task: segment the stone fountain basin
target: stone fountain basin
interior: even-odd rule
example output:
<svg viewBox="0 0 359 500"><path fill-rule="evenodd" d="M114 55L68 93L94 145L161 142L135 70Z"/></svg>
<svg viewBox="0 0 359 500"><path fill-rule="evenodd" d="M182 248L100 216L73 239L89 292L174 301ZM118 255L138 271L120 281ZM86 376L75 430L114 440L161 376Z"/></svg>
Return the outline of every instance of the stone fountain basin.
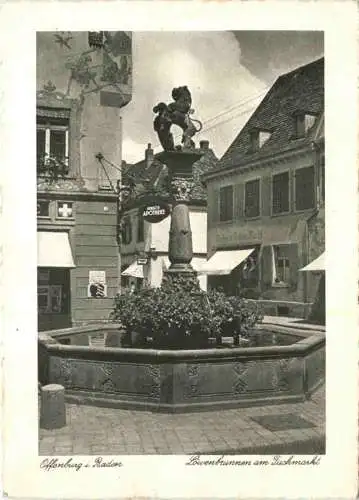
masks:
<svg viewBox="0 0 359 500"><path fill-rule="evenodd" d="M325 334L321 331L294 328L262 324L256 328L293 336L294 343L288 345L192 350L165 350L77 345L64 345L56 340L64 337L64 331L39 333L39 379L42 384L55 383L64 385L66 401L74 403L162 412L183 412L268 404L289 403L306 400L325 380ZM118 327L109 325L101 327L82 327L81 331L74 329L74 335L88 335L101 330L107 334ZM71 329L66 331L67 337L71 336Z"/></svg>

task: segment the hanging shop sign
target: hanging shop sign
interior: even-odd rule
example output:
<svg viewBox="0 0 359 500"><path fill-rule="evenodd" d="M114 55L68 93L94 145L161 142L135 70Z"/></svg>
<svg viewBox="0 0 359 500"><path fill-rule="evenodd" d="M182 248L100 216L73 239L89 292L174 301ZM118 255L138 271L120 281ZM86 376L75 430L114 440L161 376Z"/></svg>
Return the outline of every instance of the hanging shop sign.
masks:
<svg viewBox="0 0 359 500"><path fill-rule="evenodd" d="M141 214L144 220L150 223L156 223L160 222L166 218L170 213L170 207L165 203L161 201L152 200L152 202L142 207Z"/></svg>

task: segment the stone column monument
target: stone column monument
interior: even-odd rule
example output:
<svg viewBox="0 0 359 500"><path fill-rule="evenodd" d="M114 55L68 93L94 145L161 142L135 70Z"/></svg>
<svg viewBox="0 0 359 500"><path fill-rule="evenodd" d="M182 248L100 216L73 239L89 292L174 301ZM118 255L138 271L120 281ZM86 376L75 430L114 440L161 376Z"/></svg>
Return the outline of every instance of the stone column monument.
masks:
<svg viewBox="0 0 359 500"><path fill-rule="evenodd" d="M157 115L154 121L154 129L158 134L163 150L156 158L167 166L169 175L169 181L173 202L169 240L169 258L171 265L166 275L178 275L195 276L196 274L192 267L191 262L193 254L191 230L188 205L193 185L193 164L203 155L195 149L192 137L201 129L202 123L189 117L194 112L191 108L192 101L190 91L184 86L173 89L172 96L174 101L169 104L160 103L152 109ZM176 147L170 129L173 124L178 126L183 130L182 145Z"/></svg>
<svg viewBox="0 0 359 500"><path fill-rule="evenodd" d="M168 273L195 274L191 262L193 256L192 237L188 205L193 185L193 179L192 168L193 164L201 157L200 153L193 151L175 151L171 152L163 152L157 158L166 165L168 169L173 202L170 231L169 236L169 259L171 263Z"/></svg>

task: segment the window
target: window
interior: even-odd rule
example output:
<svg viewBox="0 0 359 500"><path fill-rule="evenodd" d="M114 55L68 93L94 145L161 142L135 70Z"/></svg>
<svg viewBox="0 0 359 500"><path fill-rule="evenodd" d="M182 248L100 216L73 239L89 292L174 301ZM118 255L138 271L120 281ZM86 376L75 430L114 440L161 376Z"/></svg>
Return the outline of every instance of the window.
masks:
<svg viewBox="0 0 359 500"><path fill-rule="evenodd" d="M47 285L45 286L39 286L37 296L38 294L38 309L39 313L44 314L61 313L63 308L62 295L62 285Z"/></svg>
<svg viewBox="0 0 359 500"><path fill-rule="evenodd" d="M260 180L259 179L250 181L245 184L245 217L256 217L260 215Z"/></svg>
<svg viewBox="0 0 359 500"><path fill-rule="evenodd" d="M130 218L126 218L123 222L122 227L122 243L126 245L130 244L132 240L132 226Z"/></svg>
<svg viewBox="0 0 359 500"><path fill-rule="evenodd" d="M38 268L38 281L39 285L45 285L49 284L50 280L50 271L41 269Z"/></svg>
<svg viewBox="0 0 359 500"><path fill-rule="evenodd" d="M255 129L250 132L250 152L255 152L262 148L264 144L268 141L271 136L271 132L266 130L263 130Z"/></svg>
<svg viewBox="0 0 359 500"><path fill-rule="evenodd" d="M69 202L57 202L57 218L65 219L68 218L73 218L73 203Z"/></svg>
<svg viewBox="0 0 359 500"><path fill-rule="evenodd" d="M271 133L266 131L261 131L259 132L258 143L260 149L269 139L271 135Z"/></svg>
<svg viewBox="0 0 359 500"><path fill-rule="evenodd" d="M312 128L316 122L316 115L309 113L297 113L295 116L295 137L297 138L305 137Z"/></svg>
<svg viewBox="0 0 359 500"><path fill-rule="evenodd" d="M37 122L37 163L39 175L47 172L51 165L58 164L59 171L61 167L64 175L68 173L69 153L69 118L56 118L38 117Z"/></svg>
<svg viewBox="0 0 359 500"><path fill-rule="evenodd" d="M220 188L219 195L219 219L221 222L228 221L233 219L233 186L231 185Z"/></svg>
<svg viewBox="0 0 359 500"><path fill-rule="evenodd" d="M37 291L38 309L39 315L47 315L58 314L60 315L69 314L70 300L70 274L69 269L55 268L38 268Z"/></svg>
<svg viewBox="0 0 359 500"><path fill-rule="evenodd" d="M273 251L273 284L278 285L288 285L290 281L290 262L289 258L288 245L277 245L272 247Z"/></svg>
<svg viewBox="0 0 359 500"><path fill-rule="evenodd" d="M37 203L37 216L40 217L49 217L49 201L42 200L38 200Z"/></svg>
<svg viewBox="0 0 359 500"><path fill-rule="evenodd" d="M287 172L274 175L272 179L272 213L277 214L289 211L289 173Z"/></svg>
<svg viewBox="0 0 359 500"><path fill-rule="evenodd" d="M143 242L144 240L144 220L141 214L138 217L137 236L137 241L139 242Z"/></svg>
<svg viewBox="0 0 359 500"><path fill-rule="evenodd" d="M301 168L296 170L295 175L295 202L296 210L303 210L313 208L315 207L315 189L314 170L314 166Z"/></svg>

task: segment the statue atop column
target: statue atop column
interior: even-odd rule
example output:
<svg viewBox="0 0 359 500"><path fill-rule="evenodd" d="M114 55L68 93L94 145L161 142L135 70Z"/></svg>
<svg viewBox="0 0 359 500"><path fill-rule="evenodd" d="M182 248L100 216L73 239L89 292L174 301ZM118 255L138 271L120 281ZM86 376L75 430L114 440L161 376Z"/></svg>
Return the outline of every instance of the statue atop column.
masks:
<svg viewBox="0 0 359 500"><path fill-rule="evenodd" d="M171 125L178 125L183 131L182 139L182 149L194 149L195 147L192 137L202 129L202 123L198 120L190 118L194 111L192 108L192 99L191 94L187 86L182 86L172 89L172 95L173 101L167 105L163 102L158 103L153 109L153 113L158 113L154 120L154 129L157 133L164 151L174 151L181 148L175 146L173 135L171 132Z"/></svg>

